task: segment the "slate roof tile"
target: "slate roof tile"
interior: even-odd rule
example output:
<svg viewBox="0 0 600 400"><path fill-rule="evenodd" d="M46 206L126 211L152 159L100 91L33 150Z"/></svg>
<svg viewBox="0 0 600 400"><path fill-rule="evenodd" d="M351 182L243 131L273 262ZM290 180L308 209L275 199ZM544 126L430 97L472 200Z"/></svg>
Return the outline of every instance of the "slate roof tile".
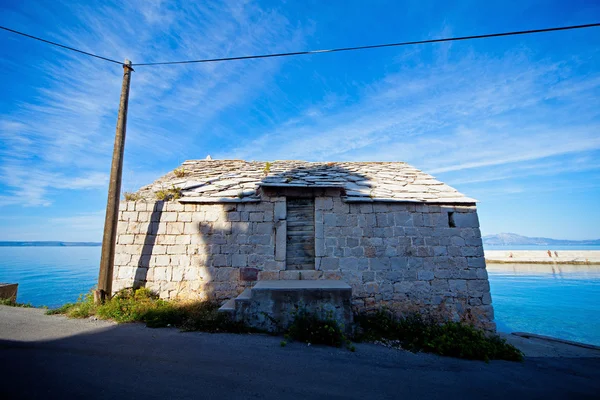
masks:
<svg viewBox="0 0 600 400"><path fill-rule="evenodd" d="M154 191L176 187L182 188L183 202L211 202L260 201L261 187L330 187L339 188L343 191L342 195L347 202L384 201L403 201L427 203L462 204L474 204L476 200L465 196L453 188L437 180L433 177L403 162L337 162L273 161L267 170L266 162L235 160L189 160L181 164L186 174L182 177L176 177L172 171L151 184L140 189L138 193L147 198L154 198Z"/></svg>

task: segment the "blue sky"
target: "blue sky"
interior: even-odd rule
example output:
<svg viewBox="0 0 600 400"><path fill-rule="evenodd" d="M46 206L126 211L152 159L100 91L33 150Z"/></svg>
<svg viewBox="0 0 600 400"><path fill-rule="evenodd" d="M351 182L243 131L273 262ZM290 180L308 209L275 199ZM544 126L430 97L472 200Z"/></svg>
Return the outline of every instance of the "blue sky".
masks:
<svg viewBox="0 0 600 400"><path fill-rule="evenodd" d="M315 161L406 161L478 199L483 234L504 232L569 239L600 238L600 28L583 30L464 42L285 58L183 66L137 67L132 79L124 173L123 191L134 191L187 160L207 157L255 160L300 159ZM229 2L105 1L100 2L4 0L0 6L0 24L119 60L129 58L135 63L327 48L599 22L600 4L596 1L458 1L454 2L400 1L233 1ZM122 67L66 51L5 32L0 32L2 91L0 99L0 240L100 240L122 73Z"/></svg>

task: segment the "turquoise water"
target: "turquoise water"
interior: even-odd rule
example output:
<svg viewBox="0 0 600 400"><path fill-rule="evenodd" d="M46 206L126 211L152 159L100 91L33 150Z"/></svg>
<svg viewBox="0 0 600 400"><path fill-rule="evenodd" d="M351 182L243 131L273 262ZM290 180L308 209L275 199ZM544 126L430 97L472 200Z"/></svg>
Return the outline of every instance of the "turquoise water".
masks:
<svg viewBox="0 0 600 400"><path fill-rule="evenodd" d="M491 264L488 269L497 325L500 331L522 331L541 334L600 345L600 266L535 265L519 264ZM86 293L96 284L101 247L0 247L0 282L19 282L18 301L39 306L57 307L67 302L75 301L81 293Z"/></svg>
<svg viewBox="0 0 600 400"><path fill-rule="evenodd" d="M53 308L68 302L76 301L79 294L88 292L96 284L99 270L99 264L101 247L0 247L0 282L19 283L18 292L18 301L22 303L30 303L35 306L45 305Z"/></svg>
<svg viewBox="0 0 600 400"><path fill-rule="evenodd" d="M509 332L518 331L534 333L593 344L600 345L600 266L544 265L520 264L488 264L488 271L497 326L499 331Z"/></svg>

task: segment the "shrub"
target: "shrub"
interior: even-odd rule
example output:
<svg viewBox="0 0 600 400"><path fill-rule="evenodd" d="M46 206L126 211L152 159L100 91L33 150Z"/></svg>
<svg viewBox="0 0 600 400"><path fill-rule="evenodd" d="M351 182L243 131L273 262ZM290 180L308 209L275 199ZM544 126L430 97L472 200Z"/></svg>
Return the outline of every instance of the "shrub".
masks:
<svg viewBox="0 0 600 400"><path fill-rule="evenodd" d="M387 310L381 310L375 313L358 314L355 318L359 332L357 339L369 341L399 341L403 348L412 351L421 351L434 353L446 356L487 361L491 359L500 359L512 361L523 361L523 355L521 351L509 344L502 338L494 334L488 334L470 325L459 322L450 322L440 323L433 319L419 314L414 314L401 318L397 318Z"/></svg>

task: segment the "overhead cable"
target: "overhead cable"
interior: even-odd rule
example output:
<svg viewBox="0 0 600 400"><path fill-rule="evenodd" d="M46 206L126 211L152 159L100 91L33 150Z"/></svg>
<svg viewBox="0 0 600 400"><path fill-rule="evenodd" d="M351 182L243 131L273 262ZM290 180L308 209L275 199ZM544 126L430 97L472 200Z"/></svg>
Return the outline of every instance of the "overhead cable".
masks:
<svg viewBox="0 0 600 400"><path fill-rule="evenodd" d="M124 63L119 61L87 52L71 47L54 42L34 36L2 26L0 26L0 30L1 29L20 35L40 41L46 43L76 52L93 57L114 63L122 65Z"/></svg>
<svg viewBox="0 0 600 400"><path fill-rule="evenodd" d="M433 43L449 42L498 37L560 31L588 28L600 26L600 23L591 23L593 24L577 25L530 30L466 36L423 40L361 46L318 50L302 51L294 52L230 57L206 59L177 61L156 62L142 63L133 63L132 66L152 66L161 65L184 64L217 62L239 60L257 59L292 56L316 54L349 51L369 49L415 45Z"/></svg>

